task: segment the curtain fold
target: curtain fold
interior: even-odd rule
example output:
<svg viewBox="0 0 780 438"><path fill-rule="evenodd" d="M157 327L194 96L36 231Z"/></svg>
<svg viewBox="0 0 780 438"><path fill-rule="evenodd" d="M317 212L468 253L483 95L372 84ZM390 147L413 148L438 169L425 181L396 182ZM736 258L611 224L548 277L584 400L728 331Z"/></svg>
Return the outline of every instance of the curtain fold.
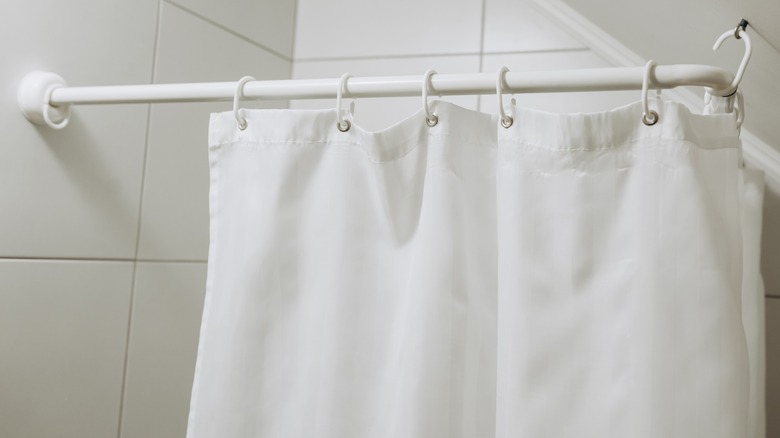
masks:
<svg viewBox="0 0 780 438"><path fill-rule="evenodd" d="M347 132L337 131L335 110L247 110L248 129L239 130L232 112L212 114L209 137L211 219L208 282L188 428L188 438L225 437L754 437L763 436L763 361L763 307L758 261L762 176L740 168L740 143L732 114L695 115L676 102L652 101L661 118L655 127L642 125L640 103L597 114L553 114L515 108L512 128L503 129L496 117L435 101L439 124L428 128L422 111L381 132L367 132L355 125Z"/></svg>

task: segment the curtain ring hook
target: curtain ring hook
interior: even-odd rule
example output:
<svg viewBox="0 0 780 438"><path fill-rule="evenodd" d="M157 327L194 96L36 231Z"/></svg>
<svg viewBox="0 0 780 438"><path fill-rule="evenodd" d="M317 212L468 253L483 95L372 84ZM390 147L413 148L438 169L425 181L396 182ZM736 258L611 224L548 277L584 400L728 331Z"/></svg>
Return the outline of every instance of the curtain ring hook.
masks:
<svg viewBox="0 0 780 438"><path fill-rule="evenodd" d="M498 71L497 75L496 86L496 92L498 100L499 106L500 121L502 126L507 129L512 126L513 122L513 116L506 114L503 103L503 86L505 82L505 75L509 70L506 66L502 66Z"/></svg>
<svg viewBox="0 0 780 438"><path fill-rule="evenodd" d="M643 77L642 90L642 102L643 110L642 121L645 125L650 126L654 125L659 121L659 116L656 111L649 109L648 96L648 91L651 71L655 68L656 64L654 60L649 60L646 65Z"/></svg>
<svg viewBox="0 0 780 438"><path fill-rule="evenodd" d="M243 90L246 83L250 81L254 81L256 79L251 76L243 76L237 83L236 89L234 95L233 105L233 109L234 115L238 123L238 127L240 130L244 130L247 128L248 124L247 120L242 116L241 111L242 111L239 107L239 103L240 99L243 95Z"/></svg>
<svg viewBox="0 0 780 438"><path fill-rule="evenodd" d="M337 93L336 112L337 110L337 129L342 132L345 132L349 130L351 126L351 122L347 119L343 117L342 104L343 93L346 87L348 78L353 76L349 73L344 73L340 78Z"/></svg>
<svg viewBox="0 0 780 438"><path fill-rule="evenodd" d="M746 31L748 21L742 19L734 31L726 31L717 39L713 46L714 51L718 50L724 41L730 37L734 37L744 42L745 50L742 59L730 87L724 90L714 90L708 89L709 93L724 97L734 94L742 79L752 54L752 44L750 36Z"/></svg>
<svg viewBox="0 0 780 438"><path fill-rule="evenodd" d="M432 75L437 74L436 70L430 69L425 72L423 80L422 90L422 94L423 106L426 116L426 124L430 127L434 127L438 122L438 118L431 110L428 104L428 100L429 88L431 85L431 79Z"/></svg>

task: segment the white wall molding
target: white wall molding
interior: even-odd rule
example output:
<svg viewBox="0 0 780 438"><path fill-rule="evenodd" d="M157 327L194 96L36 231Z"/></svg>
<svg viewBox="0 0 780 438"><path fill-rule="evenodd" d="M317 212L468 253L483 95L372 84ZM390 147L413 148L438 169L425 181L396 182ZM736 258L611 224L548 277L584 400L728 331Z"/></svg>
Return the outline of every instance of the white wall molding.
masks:
<svg viewBox="0 0 780 438"><path fill-rule="evenodd" d="M530 0L530 4L566 29L570 34L614 66L634 66L646 64L646 60L569 6L561 0ZM743 144L744 159L749 166L763 170L766 174L768 187L780 192L780 152L775 149L752 133L743 129L740 136ZM690 89L664 90L664 94L684 104L693 110L700 111L703 105L702 98Z"/></svg>
<svg viewBox="0 0 780 438"><path fill-rule="evenodd" d="M743 146L743 154L745 162L751 167L763 170L766 175L766 181L767 189L780 194L780 153L768 144L757 137L749 131L743 130L740 135Z"/></svg>

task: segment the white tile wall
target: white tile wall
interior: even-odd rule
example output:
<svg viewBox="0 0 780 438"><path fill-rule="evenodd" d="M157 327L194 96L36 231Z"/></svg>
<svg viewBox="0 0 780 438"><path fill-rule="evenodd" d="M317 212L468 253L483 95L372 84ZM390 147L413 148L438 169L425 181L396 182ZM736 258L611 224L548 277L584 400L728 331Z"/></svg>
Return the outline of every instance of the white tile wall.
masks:
<svg viewBox="0 0 780 438"><path fill-rule="evenodd" d="M426 1L406 0L385 1L369 0L340 0L327 2L319 0L298 0L298 6L294 54L296 60L341 57L382 57L391 55L464 54L477 54L480 50L482 23L482 1L430 0Z"/></svg>
<svg viewBox="0 0 780 438"><path fill-rule="evenodd" d="M291 1L224 0L217 2L210 0L169 0L168 4L175 4L209 20L228 30L246 38L266 49L280 55L288 60L292 57L294 35L291 31L291 20L294 16L296 3Z"/></svg>
<svg viewBox="0 0 780 438"><path fill-rule="evenodd" d="M58 71L73 85L235 80L248 73L259 78L289 78L292 63L296 78L335 77L348 70L356 75L422 74L428 67L447 72L496 71L501 64L513 69L604 67L605 63L526 2L506 0L411 1L297 0L284 0L274 2L185 0L41 1L10 3L0 15L0 50L4 55L0 78L0 128L4 135L0 150L0 344L0 436L71 437L126 437L183 436L203 294L207 240L207 190L206 131L209 111L229 110L228 103L143 106L76 107L70 127L58 132L31 126L22 119L15 105L16 84L29 69ZM519 105L550 111L597 111L636 100L634 93L600 93L596 94L517 96ZM774 333L780 332L780 300L767 300L769 436L780 434L780 344ZM361 99L356 106L356 122L367 130L380 130L420 109L419 97L385 100ZM495 97L449 97L460 106L496 113ZM294 102L293 108L329 108L333 100ZM131 302L133 307L129 347L127 343ZM246 106L284 106L280 101ZM45 258L41 260L17 260L8 257Z"/></svg>
<svg viewBox="0 0 780 438"><path fill-rule="evenodd" d="M133 264L117 262L25 261L0 260L0 390L0 436L48 438L77 437L114 437L117 432Z"/></svg>
<svg viewBox="0 0 780 438"><path fill-rule="evenodd" d="M182 0L183 8L163 0L40 0L5 4L0 15L0 50L3 54L0 91L0 249L0 437L66 437L183 436L189 395L205 277L205 263L166 264L139 263L134 277L136 257L205 260L208 174L205 158L208 112L230 109L230 102L211 105L156 105L150 114L148 105L75 106L70 126L60 132L32 126L23 119L15 103L16 87L25 73L36 68L60 73L71 85L140 84L151 82L229 81L249 73L259 78L289 78L296 1L250 2L213 3ZM136 296L131 349L125 362L133 282ZM145 213L141 251L137 248L142 200Z"/></svg>
<svg viewBox="0 0 780 438"><path fill-rule="evenodd" d="M582 49L586 48L583 44L575 39L564 29L554 23L545 15L541 13L529 2L513 0L485 0L484 34L484 45L483 49L484 53L507 52L519 52Z"/></svg>
<svg viewBox="0 0 780 438"><path fill-rule="evenodd" d="M126 438L156 438L181 437L185 435L205 289L206 263L139 263L136 271L131 328L129 341L126 386L123 408L121 437Z"/></svg>
<svg viewBox="0 0 780 438"><path fill-rule="evenodd" d="M209 183L207 141L209 113L231 110L232 102L214 103L159 104L152 107L149 131L138 256L142 259L161 260L206 260L208 245L208 191ZM250 75L258 79L290 78L291 63L205 22L175 6L164 4L154 77L156 83L223 81L238 80L241 76ZM242 103L244 107L286 107L286 102L247 102Z"/></svg>
<svg viewBox="0 0 780 438"><path fill-rule="evenodd" d="M127 258L134 255L147 114L147 106L114 106L99 108L80 107L74 109L70 126L62 131L37 128L26 122L16 105L16 87L26 72L36 69L54 71L61 75L72 85L93 85L117 83L149 83L157 18L157 0L120 1L78 0L68 2L43 1L5 3L0 18L0 52L3 56L0 78L0 129L4 136L0 146L0 243L0 257L50 257Z"/></svg>

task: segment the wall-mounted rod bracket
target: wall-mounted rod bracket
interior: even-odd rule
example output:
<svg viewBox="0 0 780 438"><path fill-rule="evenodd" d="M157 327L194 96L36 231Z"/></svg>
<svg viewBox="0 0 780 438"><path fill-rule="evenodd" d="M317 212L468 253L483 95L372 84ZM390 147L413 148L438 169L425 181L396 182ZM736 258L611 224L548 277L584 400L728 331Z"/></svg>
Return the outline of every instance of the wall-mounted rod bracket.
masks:
<svg viewBox="0 0 780 438"><path fill-rule="evenodd" d="M53 91L58 88L68 87L66 81L60 76L52 72L32 71L23 78L19 86L17 97L18 104L25 117L31 122L38 125L46 125L55 129L62 129L67 125L70 115L70 104L57 105L51 104L51 96Z"/></svg>

